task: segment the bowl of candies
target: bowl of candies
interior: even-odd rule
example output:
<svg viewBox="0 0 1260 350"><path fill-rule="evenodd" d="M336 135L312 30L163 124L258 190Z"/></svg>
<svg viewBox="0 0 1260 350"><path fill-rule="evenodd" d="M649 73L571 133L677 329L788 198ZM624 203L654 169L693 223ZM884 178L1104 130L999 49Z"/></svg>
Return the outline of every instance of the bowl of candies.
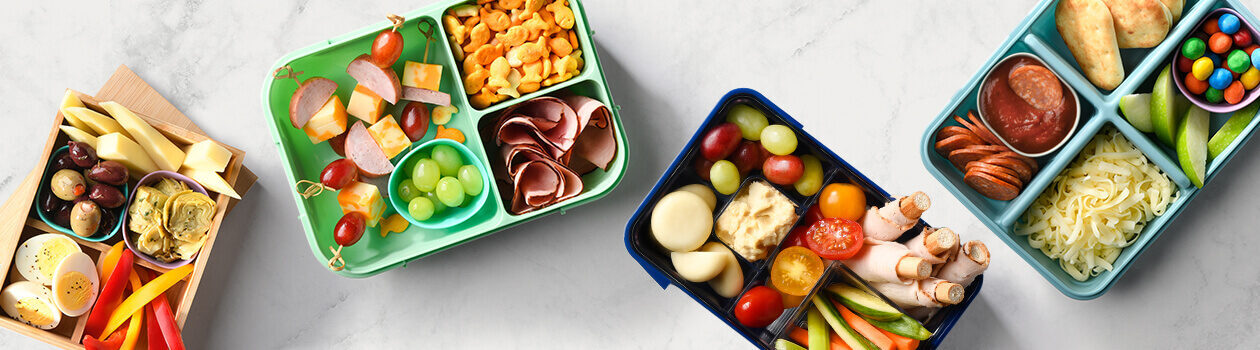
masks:
<svg viewBox="0 0 1260 350"><path fill-rule="evenodd" d="M466 221L478 213L487 200L490 184L486 168L466 146L453 140L445 139L435 139L414 148L399 161L397 169L389 177L389 201L394 210L411 223L423 228L436 229L451 227Z"/></svg>
<svg viewBox="0 0 1260 350"><path fill-rule="evenodd" d="M1236 12L1228 8L1221 8L1213 11L1197 25L1190 36L1180 44L1172 59L1173 79L1180 92L1196 105L1210 112L1219 113L1233 112L1249 104L1260 96L1255 89L1260 83L1260 52L1255 29Z"/></svg>

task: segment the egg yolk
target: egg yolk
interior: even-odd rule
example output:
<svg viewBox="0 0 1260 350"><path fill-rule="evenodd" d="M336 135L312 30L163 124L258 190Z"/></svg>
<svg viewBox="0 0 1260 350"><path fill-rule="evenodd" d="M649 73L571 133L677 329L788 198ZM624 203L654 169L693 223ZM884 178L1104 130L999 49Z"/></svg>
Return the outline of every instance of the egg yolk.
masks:
<svg viewBox="0 0 1260 350"><path fill-rule="evenodd" d="M90 279L85 275L78 271L71 271L60 276L56 285L61 287L61 290L54 291L55 296L60 304L68 310L78 310L82 308L90 302L93 294L92 285Z"/></svg>
<svg viewBox="0 0 1260 350"><path fill-rule="evenodd" d="M41 327L51 325L54 321L52 310L46 302L34 297L19 299L15 306L21 319L30 324Z"/></svg>
<svg viewBox="0 0 1260 350"><path fill-rule="evenodd" d="M76 251L77 245L74 241L67 239L51 239L44 243L36 258L36 266L38 270L46 279L46 281L51 281L55 279L54 274L56 269L63 259L71 253Z"/></svg>

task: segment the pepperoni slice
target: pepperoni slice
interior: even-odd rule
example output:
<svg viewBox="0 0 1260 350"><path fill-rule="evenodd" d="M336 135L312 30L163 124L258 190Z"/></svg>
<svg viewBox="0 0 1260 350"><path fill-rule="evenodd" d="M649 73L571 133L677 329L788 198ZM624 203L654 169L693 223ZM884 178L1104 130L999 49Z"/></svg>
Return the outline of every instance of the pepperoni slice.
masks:
<svg viewBox="0 0 1260 350"><path fill-rule="evenodd" d="M1021 161L1002 156L995 155L991 155L980 160L979 162L990 164L1012 170L1016 173L1021 181L1025 183L1029 182L1033 174L1031 168L1026 164Z"/></svg>
<svg viewBox="0 0 1260 350"><path fill-rule="evenodd" d="M937 134L937 141L942 140L951 136L960 135L967 135L979 138L975 133L964 127L956 126L944 126Z"/></svg>
<svg viewBox="0 0 1260 350"><path fill-rule="evenodd" d="M935 149L941 154L946 155L953 151L971 146L984 144L984 141L975 136L960 134L951 136L939 141L935 145Z"/></svg>
<svg viewBox="0 0 1260 350"><path fill-rule="evenodd" d="M979 118L972 111L968 111L968 118L973 126L974 127L970 129L977 134L983 139L997 145L1001 145L1002 143L991 130L989 130Z"/></svg>
<svg viewBox="0 0 1260 350"><path fill-rule="evenodd" d="M994 154L996 152L976 149L977 146L971 146L950 152L947 158L961 171L965 169L967 164L981 159L987 156Z"/></svg>
<svg viewBox="0 0 1260 350"><path fill-rule="evenodd" d="M1053 72L1046 68L1038 65L1024 65L1010 71L1008 75L1008 85L1018 96L1031 106L1040 110L1048 110L1058 107L1063 101L1063 93L1061 84Z"/></svg>
<svg viewBox="0 0 1260 350"><path fill-rule="evenodd" d="M988 144L983 144L979 145L970 146L968 147L979 151L985 151L994 154L1011 151L1008 148L1002 145Z"/></svg>
<svg viewBox="0 0 1260 350"><path fill-rule="evenodd" d="M1017 154L1012 151L1007 151L998 153L997 156L1005 157L1020 161L1024 163L1030 167L1035 174L1039 169L1037 162L1031 158Z"/></svg>
<svg viewBox="0 0 1260 350"><path fill-rule="evenodd" d="M1022 188L1024 183L1020 179L1017 173L1013 170L981 161L978 161L967 164L967 173L978 172L985 173L1003 181L1014 185L1018 188Z"/></svg>
<svg viewBox="0 0 1260 350"><path fill-rule="evenodd" d="M964 177L964 182L974 189L983 196L993 199L1003 201L1014 199L1019 194L1019 188L1016 186L996 178L988 174L981 172L968 172Z"/></svg>

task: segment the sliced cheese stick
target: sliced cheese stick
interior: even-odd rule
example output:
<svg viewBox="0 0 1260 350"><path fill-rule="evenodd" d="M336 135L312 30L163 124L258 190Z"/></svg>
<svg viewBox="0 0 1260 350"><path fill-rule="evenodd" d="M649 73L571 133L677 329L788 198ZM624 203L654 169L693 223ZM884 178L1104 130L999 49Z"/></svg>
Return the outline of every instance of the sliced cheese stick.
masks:
<svg viewBox="0 0 1260 350"><path fill-rule="evenodd" d="M989 264L989 253L984 243L979 241L971 241L962 245L957 250L957 254L948 262L944 264L936 274L938 278L957 283L964 286L968 286L974 279L978 275L982 274Z"/></svg>
<svg viewBox="0 0 1260 350"><path fill-rule="evenodd" d="M894 241L905 232L915 226L924 211L930 208L930 199L922 192L916 192L909 196L899 198L886 204L881 208L870 207L862 219L863 230L866 237L884 241Z"/></svg>
<svg viewBox="0 0 1260 350"><path fill-rule="evenodd" d="M931 265L917 257L910 256L910 251L903 245L893 242L867 241L858 253L853 258L841 261L847 266L864 279L873 283L893 283L908 284L915 280L929 277L931 270Z"/></svg>
<svg viewBox="0 0 1260 350"><path fill-rule="evenodd" d="M944 263L948 260L950 250L958 245L958 236L955 232L948 228L925 228L921 233L904 244L910 249L912 255L921 258L930 264L939 264Z"/></svg>

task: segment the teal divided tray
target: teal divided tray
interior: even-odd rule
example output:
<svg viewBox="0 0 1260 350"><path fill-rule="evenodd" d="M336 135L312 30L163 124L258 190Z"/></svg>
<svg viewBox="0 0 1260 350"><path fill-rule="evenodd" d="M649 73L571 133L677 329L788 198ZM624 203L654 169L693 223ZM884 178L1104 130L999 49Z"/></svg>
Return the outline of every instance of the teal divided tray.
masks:
<svg viewBox="0 0 1260 350"><path fill-rule="evenodd" d="M1102 295L1119 279L1137 258L1167 227L1199 192L1179 167L1174 150L1159 143L1153 134L1145 134L1132 127L1119 113L1118 104L1121 97L1133 93L1150 91L1159 72L1179 50L1180 44L1211 11L1220 8L1232 8L1241 14L1245 23L1258 23L1254 15L1235 0L1187 0L1182 15L1164 41L1154 48L1120 50L1127 77L1114 91L1101 90L1085 79L1055 27L1054 9L1057 1L1046 0L1040 2L995 53L952 99L947 107L927 127L921 139L920 150L924 166L991 230L1062 293L1074 299L1092 299ZM1037 249L1030 247L1025 236L1013 234L1013 226L1027 208L1094 136L1107 128L1116 128L1173 180L1178 188L1178 196L1164 214L1149 222L1132 245L1124 249L1113 265L1114 269L1080 282L1063 272L1057 261L1050 259ZM1003 57L1024 51L1040 57L1080 95L1081 120L1072 138L1058 151L1036 159L1042 168L1016 198L1009 201L997 201L982 196L963 182L963 174L934 149L935 134L943 126L958 125L951 117L976 109L975 102L982 77ZM1209 186L1224 166L1253 135L1260 117L1248 125L1243 135L1233 142L1223 154L1209 161L1205 185ZM1213 114L1211 121L1212 133L1221 127L1228 114Z"/></svg>
<svg viewBox="0 0 1260 350"><path fill-rule="evenodd" d="M441 16L450 8L470 1L447 1L401 14L407 20L401 30L406 47L393 69L400 72L406 60L422 61L424 37L416 27L421 20L435 27L437 39L430 43L427 62L443 66L440 90L451 96L451 103L460 110L447 126L459 129L467 138L465 143L485 169L492 169L490 154L498 159L498 147L484 139L478 129L492 121L504 108L536 97L580 95L599 100L610 109L618 148L616 156L607 170L597 170L583 176L584 189L579 196L539 210L520 215L511 214L506 209L511 203L511 193L499 186L487 188L491 193L488 202L466 222L443 229L422 229L413 225L405 232L381 237L378 228L369 228L358 243L341 251L347 267L335 273L349 277L367 277L530 220L578 206L600 198L612 190L623 178L627 164L628 145L617 107L613 101L591 39L592 33L581 3L576 0L568 0L577 20L572 30L577 34L584 65L582 72L571 79L479 110L470 106L459 72L461 64L454 59L444 28L440 24ZM262 88L262 101L270 131L280 152L287 182L291 187L299 180L317 181L321 171L329 162L341 158L326 143L312 144L304 132L290 125L288 107L291 96L298 86L292 79L277 79L270 73L283 66L291 66L295 72L304 72L301 79L320 76L336 81L339 85L336 95L346 102L356 83L345 71L348 63L358 55L367 53L377 33L393 26L384 20L368 26L292 52L279 59L268 72ZM334 194L325 194L307 199L294 192L299 218L313 254L319 264L325 264L332 255L328 247L336 247L332 237L333 227L343 215ZM377 185L383 197L395 189L386 189L386 176L369 182ZM434 139L436 127L430 126L428 133L413 146ZM402 104L388 107L385 113L399 117ZM394 210L386 209L386 218Z"/></svg>

